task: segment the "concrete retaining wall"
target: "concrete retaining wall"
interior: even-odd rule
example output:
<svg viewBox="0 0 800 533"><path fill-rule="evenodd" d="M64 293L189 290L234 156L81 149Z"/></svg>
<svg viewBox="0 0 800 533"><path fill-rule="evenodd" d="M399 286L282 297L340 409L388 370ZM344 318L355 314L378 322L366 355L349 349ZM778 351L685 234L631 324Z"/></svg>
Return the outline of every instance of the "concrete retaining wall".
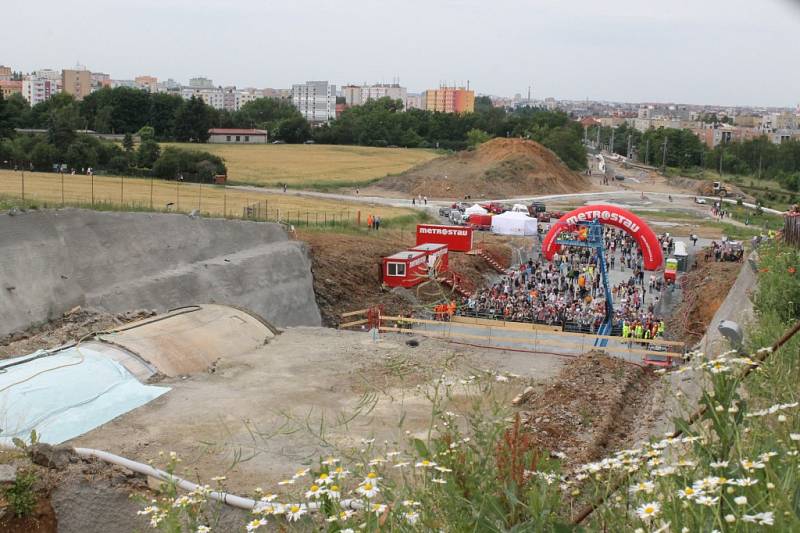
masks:
<svg viewBox="0 0 800 533"><path fill-rule="evenodd" d="M180 306L201 303L218 303L243 307L255 312L277 326L320 325L321 321L313 290L310 258L305 244L289 240L284 230L276 224L216 219L195 219L178 214L125 213L65 209L18 213L15 217L0 213L0 336L58 316L75 305L115 312L143 308L161 311Z"/></svg>

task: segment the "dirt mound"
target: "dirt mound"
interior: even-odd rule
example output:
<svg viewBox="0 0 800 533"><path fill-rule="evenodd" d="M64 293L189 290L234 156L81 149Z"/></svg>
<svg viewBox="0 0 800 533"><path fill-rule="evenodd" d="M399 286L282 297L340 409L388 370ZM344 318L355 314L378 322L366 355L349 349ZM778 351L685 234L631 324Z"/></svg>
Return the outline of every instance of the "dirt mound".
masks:
<svg viewBox="0 0 800 533"><path fill-rule="evenodd" d="M529 389L514 401L521 408L524 427L533 436L535 444L545 450L562 452L567 455L566 463L572 465L591 461L626 441L630 429L637 424L637 412L646 400L653 381L653 375L640 366L601 353L591 352L569 362L548 386L538 389Z"/></svg>
<svg viewBox="0 0 800 533"><path fill-rule="evenodd" d="M297 238L306 242L310 246L315 295L325 326L335 327L341 322L340 314L379 305L385 305L385 312L391 314L415 311L414 306L420 303L432 303L451 293L449 288L435 284L427 284L410 290L414 298L410 298L407 290L384 291L381 286L380 273L382 258L415 245L414 233L407 231L381 231L368 235L339 234L324 232L298 232ZM465 280L468 290L485 284L485 276L494 272L486 261L479 256L460 253L450 253L450 268ZM485 242L483 246L506 267L510 261L511 250L505 243Z"/></svg>
<svg viewBox="0 0 800 533"><path fill-rule="evenodd" d="M683 291L683 298L681 303L678 307L666 321L666 328L673 338L684 340L690 346L702 338L717 311L724 301L736 280L742 266L741 263L727 262L715 262L712 254L707 258L703 253L697 253L697 267L683 276L680 280Z"/></svg>
<svg viewBox="0 0 800 533"><path fill-rule="evenodd" d="M484 198L499 198L538 194L552 194L582 192L590 187L589 181L583 176L569 169L553 152L536 142L519 139L498 138L484 143L474 150L455 153L418 165L400 175L387 177L375 185L380 188L403 192L412 195L422 195L431 198L463 198L468 195L475 199Z"/></svg>

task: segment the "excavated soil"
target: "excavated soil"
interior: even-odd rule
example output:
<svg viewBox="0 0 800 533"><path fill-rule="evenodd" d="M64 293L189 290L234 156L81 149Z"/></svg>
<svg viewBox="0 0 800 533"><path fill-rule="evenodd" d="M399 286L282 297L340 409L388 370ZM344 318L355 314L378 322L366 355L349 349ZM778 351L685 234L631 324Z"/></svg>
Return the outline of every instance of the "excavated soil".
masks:
<svg viewBox="0 0 800 533"><path fill-rule="evenodd" d="M724 301L736 280L742 265L741 263L727 262L715 262L712 255L710 259L706 261L704 253L698 253L696 257L697 267L683 276L681 280L683 291L683 298L681 303L666 321L667 329L673 338L683 340L690 346L699 341L705 333L717 311Z"/></svg>
<svg viewBox="0 0 800 533"><path fill-rule="evenodd" d="M417 305L435 302L453 296L450 288L434 283L429 283L410 289L383 290L381 286L380 271L383 257L390 255L414 245L414 237L411 232L383 231L368 235L341 234L298 231L297 238L304 241L310 246L315 295L325 326L335 327L342 322L340 314L383 304L386 314L414 312ZM469 290L483 285L486 276L494 272L485 260L479 256L453 252L449 254L450 269L466 280L464 284ZM481 244L506 267L510 263L511 251L506 244L488 239Z"/></svg>
<svg viewBox="0 0 800 533"><path fill-rule="evenodd" d="M127 323L154 315L154 311L141 310L115 314L96 312L76 307L57 319L30 328L24 331L12 333L0 339L0 359L32 353L41 349L51 349L80 339L90 334L120 326Z"/></svg>
<svg viewBox="0 0 800 533"><path fill-rule="evenodd" d="M519 139L498 138L482 144L475 150L459 152L418 165L399 175L387 177L376 184L378 188L400 192L410 195L422 195L431 198L463 198L469 194L473 199L488 198L502 198L538 194L560 194L587 191L591 185L586 177L569 169L553 152L536 142Z"/></svg>
<svg viewBox="0 0 800 533"><path fill-rule="evenodd" d="M596 352L591 352L568 362L556 377L546 386L527 390L513 402L520 407L523 426L532 437L535 445L544 450L566 453L566 464L575 465L594 460L609 451L625 445L631 432L638 422L637 413L645 405L651 389L656 380L654 375L643 367Z"/></svg>

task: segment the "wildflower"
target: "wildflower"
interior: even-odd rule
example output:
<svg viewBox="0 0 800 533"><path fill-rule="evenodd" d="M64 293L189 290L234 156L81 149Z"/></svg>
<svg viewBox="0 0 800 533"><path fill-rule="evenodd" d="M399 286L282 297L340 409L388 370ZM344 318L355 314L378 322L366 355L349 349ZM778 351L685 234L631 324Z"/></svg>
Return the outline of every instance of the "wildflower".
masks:
<svg viewBox="0 0 800 533"><path fill-rule="evenodd" d="M402 504L407 507L414 507L422 505L420 504L422 503L412 500L403 500Z"/></svg>
<svg viewBox="0 0 800 533"><path fill-rule="evenodd" d="M695 462L687 459L680 459L676 464L676 466L681 467L693 467L697 464Z"/></svg>
<svg viewBox="0 0 800 533"><path fill-rule="evenodd" d="M376 472L372 471L370 471L367 475L365 479L365 482L370 482L374 484L376 483L376 481L381 479L377 474Z"/></svg>
<svg viewBox="0 0 800 533"><path fill-rule="evenodd" d="M639 492L643 492L646 494L651 494L655 487L654 483L650 481L644 481L632 486L628 489L631 494L635 494Z"/></svg>
<svg viewBox="0 0 800 533"><path fill-rule="evenodd" d="M736 479L731 482L741 487L745 487L754 485L759 481L751 478L743 478L739 479Z"/></svg>
<svg viewBox="0 0 800 533"><path fill-rule="evenodd" d="M784 415L782 414L777 417L777 420L782 423L787 421L787 417Z"/></svg>
<svg viewBox="0 0 800 533"><path fill-rule="evenodd" d="M719 501L719 497L713 497L702 495L695 498L695 503L702 505L709 506L709 507L714 505Z"/></svg>
<svg viewBox="0 0 800 533"><path fill-rule="evenodd" d="M337 485L331 485L327 490L327 495L333 500L339 500L341 495L341 490L339 486Z"/></svg>
<svg viewBox="0 0 800 533"><path fill-rule="evenodd" d="M701 489L696 489L692 487L686 487L676 492L680 499L685 499L690 500L696 497L703 495L704 491Z"/></svg>
<svg viewBox="0 0 800 533"><path fill-rule="evenodd" d="M340 529L339 533L355 533L353 529L351 528Z"/></svg>
<svg viewBox="0 0 800 533"><path fill-rule="evenodd" d="M707 477L700 480L694 482L693 487L696 489L711 490L715 490L719 486L720 482L720 478L716 477Z"/></svg>
<svg viewBox="0 0 800 533"><path fill-rule="evenodd" d="M376 515L380 515L384 513L387 509L387 505L383 504L373 503L370 508L370 511L376 514Z"/></svg>
<svg viewBox="0 0 800 533"><path fill-rule="evenodd" d="M775 485L773 483L769 482L767 482L766 486L768 490L770 490L775 488Z"/></svg>
<svg viewBox="0 0 800 533"><path fill-rule="evenodd" d="M740 463L743 469L748 472L752 472L755 469L761 469L765 468L765 463L756 461L751 461L747 459L742 459Z"/></svg>
<svg viewBox="0 0 800 533"><path fill-rule="evenodd" d="M285 512L286 517L289 522L296 521L303 515L307 513L306 506L303 504L292 504L286 507Z"/></svg>
<svg viewBox="0 0 800 533"><path fill-rule="evenodd" d="M265 495L260 498L260 501L267 503L274 501L277 497L277 495L275 494L268 494L270 495Z"/></svg>
<svg viewBox="0 0 800 533"><path fill-rule="evenodd" d="M495 378L497 382L507 382L509 381L508 377L498 374Z"/></svg>
<svg viewBox="0 0 800 533"><path fill-rule="evenodd" d="M287 485L294 484L296 480L292 479L287 479L278 482L278 485L282 486Z"/></svg>
<svg viewBox="0 0 800 533"><path fill-rule="evenodd" d="M670 466L665 466L654 471L654 474L658 477L665 477L673 474L677 471L674 467Z"/></svg>
<svg viewBox="0 0 800 533"><path fill-rule="evenodd" d="M423 460L415 464L415 467L420 468L431 468L437 466L437 464L426 459Z"/></svg>
<svg viewBox="0 0 800 533"><path fill-rule="evenodd" d="M729 463L729 461L714 461L716 462L711 462L710 465L713 468L724 468L728 467Z"/></svg>
<svg viewBox="0 0 800 533"><path fill-rule="evenodd" d="M774 525L774 516L773 512L763 512L752 515L742 515L742 521L750 523L755 523L759 525Z"/></svg>
<svg viewBox="0 0 800 533"><path fill-rule="evenodd" d="M394 466L393 464L393 468L403 468L408 466L411 464L408 462L401 462L400 463L396 463Z"/></svg>
<svg viewBox="0 0 800 533"><path fill-rule="evenodd" d="M739 496L734 498L734 502L738 505L743 506L741 505L746 505L748 501L746 496Z"/></svg>
<svg viewBox="0 0 800 533"><path fill-rule="evenodd" d="M378 487L369 482L365 482L356 489L358 493L369 499L375 497L380 491Z"/></svg>
<svg viewBox="0 0 800 533"><path fill-rule="evenodd" d="M564 452L556 451L552 451L551 454L552 456L557 458L563 460L567 458L567 456Z"/></svg>
<svg viewBox="0 0 800 533"><path fill-rule="evenodd" d="M726 516L725 514L724 520L728 523L733 523L736 521L736 517L732 514L727 514Z"/></svg>
<svg viewBox="0 0 800 533"><path fill-rule="evenodd" d="M319 475L319 476L316 481L317 484L322 485L327 485L333 482L333 480L329 474L324 472Z"/></svg>
<svg viewBox="0 0 800 533"><path fill-rule="evenodd" d="M312 485L309 490L305 494L306 499L314 499L318 498L326 492L317 485Z"/></svg>
<svg viewBox="0 0 800 533"><path fill-rule="evenodd" d="M373 439L361 439L361 443L365 445L367 445L371 444L375 442L375 438L371 438Z"/></svg>
<svg viewBox="0 0 800 533"><path fill-rule="evenodd" d="M639 518L645 521L648 521L658 516L661 507L659 503L654 501L652 502L646 503L636 509L636 513Z"/></svg>
<svg viewBox="0 0 800 533"><path fill-rule="evenodd" d="M440 472L445 473L452 472L452 469L440 466L436 466L435 469L436 470Z"/></svg>
<svg viewBox="0 0 800 533"><path fill-rule="evenodd" d="M262 518L260 519L255 519L250 522L246 525L246 529L249 533L250 532L254 531L267 524L267 520Z"/></svg>
<svg viewBox="0 0 800 533"><path fill-rule="evenodd" d="M226 476L216 476L211 478L212 481L217 482L225 481L227 479Z"/></svg>
<svg viewBox="0 0 800 533"><path fill-rule="evenodd" d="M310 470L311 469L307 468L305 469L299 470L294 474L293 479L297 479L306 476Z"/></svg>
<svg viewBox="0 0 800 533"><path fill-rule="evenodd" d="M331 457L328 457L328 458L320 463L323 465L328 466L332 466L338 463L339 459Z"/></svg>
<svg viewBox="0 0 800 533"><path fill-rule="evenodd" d="M401 452L399 451L393 451L391 452L387 452L386 456L388 457L386 458L392 458L401 454Z"/></svg>
<svg viewBox="0 0 800 533"><path fill-rule="evenodd" d="M407 522L411 525L412 525L416 524L419 518L419 513L414 511L410 511L405 513L404 516Z"/></svg>
<svg viewBox="0 0 800 533"><path fill-rule="evenodd" d="M431 479L432 482L440 484L445 484L448 482L444 479L438 478L435 478Z"/></svg>
<svg viewBox="0 0 800 533"><path fill-rule="evenodd" d="M374 466L379 465L386 462L387 460L383 458L374 458L367 464L370 466Z"/></svg>
<svg viewBox="0 0 800 533"><path fill-rule="evenodd" d="M142 510L137 512L137 515L144 515L146 516L154 513L158 511L158 508L154 506L147 506Z"/></svg>
<svg viewBox="0 0 800 533"><path fill-rule="evenodd" d="M708 367L711 373L716 374L723 373L729 371L730 367L724 364L724 361L717 360L710 363Z"/></svg>
<svg viewBox="0 0 800 533"><path fill-rule="evenodd" d="M201 525L200 525L196 528L195 533L209 533L211 530L209 526Z"/></svg>
<svg viewBox="0 0 800 533"><path fill-rule="evenodd" d="M344 478L350 473L349 471L344 469L343 467L339 466L333 471L333 475L337 478L340 479Z"/></svg>

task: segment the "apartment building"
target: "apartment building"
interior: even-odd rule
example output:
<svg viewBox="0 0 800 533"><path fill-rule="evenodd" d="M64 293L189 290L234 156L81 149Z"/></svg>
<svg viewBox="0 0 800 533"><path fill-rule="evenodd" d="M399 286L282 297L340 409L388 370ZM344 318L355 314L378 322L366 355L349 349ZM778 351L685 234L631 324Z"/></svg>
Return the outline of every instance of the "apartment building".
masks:
<svg viewBox="0 0 800 533"><path fill-rule="evenodd" d="M10 81L12 77L13 73L12 69L9 67L2 65L0 65L0 81Z"/></svg>
<svg viewBox="0 0 800 533"><path fill-rule="evenodd" d="M386 97L403 102L403 108L406 109L408 96L406 88L396 84L374 84L372 85L349 85L342 87L342 95L345 99L345 104L349 107L361 105L370 100L375 100Z"/></svg>
<svg viewBox="0 0 800 533"><path fill-rule="evenodd" d="M424 108L429 111L435 111L447 113L470 113L474 111L474 91L461 87L443 87L436 89L426 90L423 96Z"/></svg>
<svg viewBox="0 0 800 533"><path fill-rule="evenodd" d="M54 95L61 91L61 73L50 69L42 69L33 72L23 77L22 84L22 96L32 106L45 101Z"/></svg>
<svg viewBox="0 0 800 533"><path fill-rule="evenodd" d="M308 81L303 84L293 84L291 95L293 105L298 109L304 118L313 124L320 124L328 122L336 118L336 87L326 81Z"/></svg>
<svg viewBox="0 0 800 533"><path fill-rule="evenodd" d="M0 92L5 100L14 94L21 94L22 90L22 81L8 80L0 80Z"/></svg>
<svg viewBox="0 0 800 533"><path fill-rule="evenodd" d="M97 72L91 73L91 78L93 90L97 90L104 87L111 87L111 79L109 74Z"/></svg>
<svg viewBox="0 0 800 533"><path fill-rule="evenodd" d="M72 69L64 69L62 72L62 92L73 95L77 100L81 100L87 96L92 92L92 83L91 72L85 69L80 70Z"/></svg>
<svg viewBox="0 0 800 533"><path fill-rule="evenodd" d="M134 78L134 82L138 87L147 91L153 93L157 92L158 88L158 79L155 77L147 75L141 75Z"/></svg>

